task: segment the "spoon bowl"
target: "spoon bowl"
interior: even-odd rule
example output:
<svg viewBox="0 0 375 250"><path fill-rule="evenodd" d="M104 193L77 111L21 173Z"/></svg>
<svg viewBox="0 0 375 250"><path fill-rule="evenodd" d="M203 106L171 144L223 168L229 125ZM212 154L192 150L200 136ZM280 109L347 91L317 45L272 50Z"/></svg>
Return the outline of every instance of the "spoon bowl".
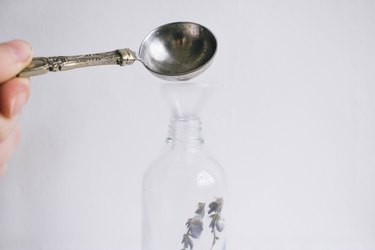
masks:
<svg viewBox="0 0 375 250"><path fill-rule="evenodd" d="M161 26L155 29L148 34L140 46L139 53L139 58L143 63L147 69L155 75L165 80L177 81L188 80L202 73L210 64L216 52L217 47L217 43L215 38L211 31L204 27L198 24L189 22L177 22Z"/></svg>

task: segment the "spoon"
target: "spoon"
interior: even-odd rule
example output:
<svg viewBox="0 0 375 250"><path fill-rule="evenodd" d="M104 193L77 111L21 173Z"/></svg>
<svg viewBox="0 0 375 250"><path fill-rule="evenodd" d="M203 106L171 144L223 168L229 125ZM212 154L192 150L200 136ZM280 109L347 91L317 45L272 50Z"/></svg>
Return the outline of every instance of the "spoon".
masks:
<svg viewBox="0 0 375 250"><path fill-rule="evenodd" d="M211 31L204 27L198 24L190 22L176 22L161 26L155 29L148 34L140 45L139 52L137 53L127 48L108 52L84 55L72 56L40 57L33 58L31 64L22 71L18 76L23 77L27 77L39 75L51 72L63 71L78 68L102 65L118 65L123 66L132 64L138 60L152 73L156 76L162 79L172 81L183 81L188 80L202 73L211 63L217 48L217 43L215 38Z"/></svg>

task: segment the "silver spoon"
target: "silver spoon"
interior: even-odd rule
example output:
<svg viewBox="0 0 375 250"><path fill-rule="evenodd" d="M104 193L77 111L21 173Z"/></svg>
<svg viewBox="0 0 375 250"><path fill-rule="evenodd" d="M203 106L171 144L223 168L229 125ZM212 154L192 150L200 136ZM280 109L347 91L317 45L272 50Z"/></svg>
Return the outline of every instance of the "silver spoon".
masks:
<svg viewBox="0 0 375 250"><path fill-rule="evenodd" d="M160 26L149 33L140 45L139 54L127 48L108 52L84 55L72 56L40 57L33 58L32 63L17 76L23 77L27 77L39 75L50 72L63 71L78 68L102 65L118 65L123 66L133 64L136 60L141 61L148 70L156 76L165 80L176 81L188 80L200 74L208 68L215 54L217 47L216 39L210 30L198 24L190 22L177 22Z"/></svg>

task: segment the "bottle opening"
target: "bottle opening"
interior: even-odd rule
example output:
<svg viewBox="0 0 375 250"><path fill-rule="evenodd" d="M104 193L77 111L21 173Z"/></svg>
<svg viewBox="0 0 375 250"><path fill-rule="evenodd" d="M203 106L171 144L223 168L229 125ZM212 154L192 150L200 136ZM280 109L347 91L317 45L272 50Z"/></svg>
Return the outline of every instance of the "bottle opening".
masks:
<svg viewBox="0 0 375 250"><path fill-rule="evenodd" d="M203 140L201 136L201 121L199 120L171 120L169 127L167 142L168 143L175 142L179 141L185 144L197 144L195 143L202 144Z"/></svg>

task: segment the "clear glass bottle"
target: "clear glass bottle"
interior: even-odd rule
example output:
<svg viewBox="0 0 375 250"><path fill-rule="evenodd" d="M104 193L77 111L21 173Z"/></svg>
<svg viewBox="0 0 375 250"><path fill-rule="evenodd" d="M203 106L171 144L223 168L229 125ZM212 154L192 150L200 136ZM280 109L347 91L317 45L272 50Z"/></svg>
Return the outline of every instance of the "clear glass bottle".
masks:
<svg viewBox="0 0 375 250"><path fill-rule="evenodd" d="M167 151L158 158L150 167L145 174L143 182L143 250L186 250L190 249L199 250L224 250L226 242L225 213L226 184L225 175L220 165L203 151L203 140L201 136L201 122L199 118L199 111L212 89L209 85L188 83L164 84L162 88L169 107L172 113L167 141L168 147Z"/></svg>

